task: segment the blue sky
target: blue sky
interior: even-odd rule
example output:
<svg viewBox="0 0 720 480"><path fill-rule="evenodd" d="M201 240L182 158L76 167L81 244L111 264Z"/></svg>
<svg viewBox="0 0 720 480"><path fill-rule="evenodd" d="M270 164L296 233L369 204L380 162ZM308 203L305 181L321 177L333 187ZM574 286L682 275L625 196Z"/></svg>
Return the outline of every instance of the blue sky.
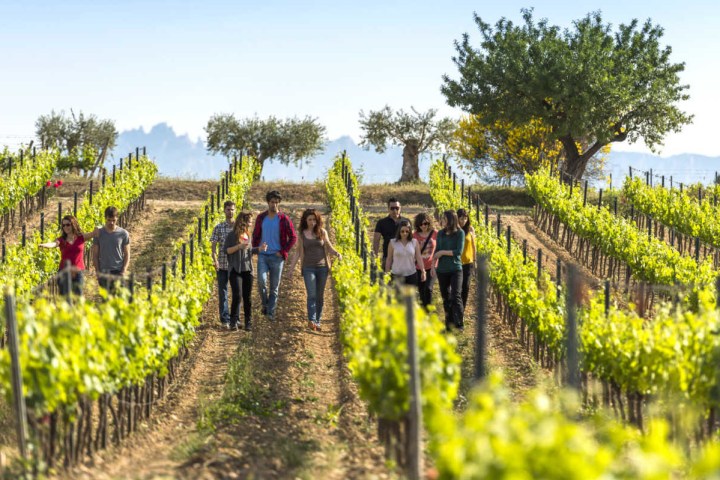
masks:
<svg viewBox="0 0 720 480"><path fill-rule="evenodd" d="M691 85L691 98L682 108L696 116L694 124L668 137L662 155L686 152L720 156L719 144L714 141L716 117L719 105L716 83L720 72L720 37L716 33L720 12L710 1L548 1L532 3L511 1L331 1L228 1L208 0L201 2L142 1L0 1L0 144L15 144L33 136L35 118L52 110L79 110L115 120L119 131L164 122L193 138L204 137L203 128L211 114L223 112L244 116L314 116L327 126L329 138L347 135L359 139L358 113L388 105L397 108L437 108L445 115L460 116L460 112L448 107L439 91L442 73L455 74L453 42L465 32L478 39L471 15L475 10L490 24L504 16L519 22L521 7L535 7L535 17L545 17L561 27L599 8L605 20L615 24L648 17L665 28L665 43L673 46L673 60L687 62L682 81ZM642 145L621 144L617 150L647 151Z"/></svg>

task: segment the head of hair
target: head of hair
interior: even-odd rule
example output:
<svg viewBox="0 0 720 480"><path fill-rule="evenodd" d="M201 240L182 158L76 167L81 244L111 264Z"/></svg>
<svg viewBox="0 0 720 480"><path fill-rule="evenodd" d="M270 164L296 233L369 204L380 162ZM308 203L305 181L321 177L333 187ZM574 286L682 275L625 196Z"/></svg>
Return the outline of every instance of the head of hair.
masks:
<svg viewBox="0 0 720 480"><path fill-rule="evenodd" d="M467 217L465 224L462 228L466 236L469 234L471 227L471 221L469 213L463 208L461 208L457 210L457 217Z"/></svg>
<svg viewBox="0 0 720 480"><path fill-rule="evenodd" d="M274 199L281 201L282 197L279 191L275 190L273 190L266 193L266 202L269 202Z"/></svg>
<svg viewBox="0 0 720 480"><path fill-rule="evenodd" d="M323 222L322 217L315 209L310 208L305 210L302 215L300 223L300 231L303 231L309 228L308 219L310 216L314 216L316 220L315 226L313 230L313 234L320 239L323 226Z"/></svg>
<svg viewBox="0 0 720 480"><path fill-rule="evenodd" d="M408 238L409 240L412 236L412 227L410 221L406 219L402 219L398 224L396 231L396 234L395 239L397 240L401 240L401 229L405 227L408 228L409 233Z"/></svg>
<svg viewBox="0 0 720 480"><path fill-rule="evenodd" d="M391 197L387 200L387 204L388 206L392 203L399 203L399 202L395 197Z"/></svg>
<svg viewBox="0 0 720 480"><path fill-rule="evenodd" d="M241 211L237 216L233 227L233 231L239 241L242 235L245 234L249 235L250 229L250 224L252 220L252 212L246 211Z"/></svg>
<svg viewBox="0 0 720 480"><path fill-rule="evenodd" d="M105 209L104 214L105 218L117 217L119 215L119 211L116 207L112 206L110 206Z"/></svg>
<svg viewBox="0 0 720 480"><path fill-rule="evenodd" d="M430 227L433 228L433 222L431 216L425 212L421 212L415 216L413 224L416 231L422 231L422 224L426 221L430 223Z"/></svg>
<svg viewBox="0 0 720 480"><path fill-rule="evenodd" d="M70 221L72 231L75 237L82 235L82 232L78 222L77 218L71 215L67 215L62 218L61 223L66 221ZM62 235L61 233L63 239L67 239L67 233L61 226Z"/></svg>
<svg viewBox="0 0 720 480"><path fill-rule="evenodd" d="M229 201L225 201L223 207L224 209L230 207L234 207L236 206L235 202L228 200Z"/></svg>
<svg viewBox="0 0 720 480"><path fill-rule="evenodd" d="M446 210L443 215L445 220L445 225L444 230L446 234L455 234L458 230L458 218L455 210Z"/></svg>

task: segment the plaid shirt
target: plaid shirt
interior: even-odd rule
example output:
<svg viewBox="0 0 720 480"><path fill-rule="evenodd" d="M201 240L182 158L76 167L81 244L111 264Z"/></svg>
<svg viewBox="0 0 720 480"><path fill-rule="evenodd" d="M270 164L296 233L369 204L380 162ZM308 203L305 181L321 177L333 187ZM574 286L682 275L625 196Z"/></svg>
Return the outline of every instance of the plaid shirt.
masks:
<svg viewBox="0 0 720 480"><path fill-rule="evenodd" d="M212 234L210 238L211 242L219 244L219 252L217 256L219 268L221 270L228 270L228 264L227 253L224 247L225 240L230 232L232 231L234 224L233 222L224 222L215 226Z"/></svg>

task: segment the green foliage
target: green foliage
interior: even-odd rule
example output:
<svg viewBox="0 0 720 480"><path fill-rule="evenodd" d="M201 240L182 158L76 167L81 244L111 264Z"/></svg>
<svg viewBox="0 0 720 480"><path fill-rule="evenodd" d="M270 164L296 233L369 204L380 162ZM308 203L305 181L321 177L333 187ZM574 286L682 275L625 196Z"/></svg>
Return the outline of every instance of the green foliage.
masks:
<svg viewBox="0 0 720 480"><path fill-rule="evenodd" d="M457 123L449 118L434 119L438 110L432 109L425 112L419 112L412 106L411 113L399 110L395 112L387 105L382 109L377 111L371 111L367 114L360 112L360 123L363 133L360 145L368 148L372 145L378 153L383 153L389 145L403 146L403 167L400 182L419 182L419 155L425 152L448 148L457 127Z"/></svg>
<svg viewBox="0 0 720 480"><path fill-rule="evenodd" d="M647 185L638 178L626 177L622 190L623 195L640 211L683 234L693 237L698 237L704 242L720 248L720 222L717 209L712 198L707 196L700 202L689 190L667 189L661 186L653 187Z"/></svg>
<svg viewBox="0 0 720 480"><path fill-rule="evenodd" d="M304 159L309 158L322 151L324 146L326 128L314 118L308 117L301 119L295 117L282 120L272 116L266 119L250 118L236 119L233 114L215 114L210 119L206 127L208 151L225 155L229 158L246 153L256 158L260 165L260 172L266 160L277 161L284 165L297 164Z"/></svg>
<svg viewBox="0 0 720 480"><path fill-rule="evenodd" d="M51 229L52 222L46 222L45 237L40 239L39 231L28 237L25 248L20 242L7 247L5 260L0 267L0 285L14 286L16 296L24 296L58 271L59 254L55 248L50 250L39 247L40 243L55 240L59 235ZM94 193L92 206L85 198L78 207L77 216L81 229L86 232L104 223L104 209L108 206L113 205L123 212L134 200L138 198L153 181L157 172L157 166L146 157L142 157L137 161L133 161L132 169L127 167L117 172L115 184L108 180L105 186ZM72 214L72 209L68 207L63 214ZM44 182L47 177L38 177ZM4 313L0 312L0 316L4 317Z"/></svg>
<svg viewBox="0 0 720 480"><path fill-rule="evenodd" d="M40 116L36 122L36 135L41 141L43 148L58 148L65 154L57 167L63 170L70 170L79 169L87 171L93 171L104 161L106 154L114 148L118 134L113 121L108 119L101 120L94 115L86 115L81 111L77 116L71 109L71 117L66 116L64 111L57 113L53 110L50 114Z"/></svg>
<svg viewBox="0 0 720 480"><path fill-rule="evenodd" d="M519 406L509 403L506 393L496 380L492 381L471 399L466 412L461 419L445 411L429 419L437 428L431 447L442 478L667 478L668 471L678 470L677 452L669 447L664 438L668 427L653 421L647 438L600 417L579 424L567 419L567 415L576 415L577 405L568 411L539 393L533 394L532 400ZM720 329L720 322L711 293L701 289L698 293L699 313L667 303L660 303L652 320L640 318L632 305L626 308L613 304L606 316L603 293L595 294L580 311L579 331L582 369L597 378L615 383L625 391L650 395L670 408L675 416L681 411L692 417L690 432L708 409L718 406L716 365L720 362L720 336L713 333ZM564 356L565 328L565 306L546 272L537 280L537 266L531 258L524 262L520 246L513 242L509 255L504 239L498 238L493 228L476 221L477 254L487 256L493 289L504 297L511 310L526 322L527 329L560 357ZM430 178L431 195L440 210L462 207L459 191L454 192L442 162L431 164ZM701 452L698 462L684 458L681 466L692 465L693 472L712 472L720 466L720 445L713 443ZM650 460L651 469L639 468ZM654 455L670 461L655 462ZM470 216L478 214L470 205Z"/></svg>
<svg viewBox="0 0 720 480"><path fill-rule="evenodd" d="M5 215L15 208L21 200L40 191L47 181L51 178L60 158L59 150L41 150L33 157L28 150L24 151L23 162L20 161L20 155L12 155L6 147L1 155L4 162L3 169L9 169L12 162L12 169L6 174L0 176L0 215Z"/></svg>
<svg viewBox="0 0 720 480"><path fill-rule="evenodd" d="M208 234L196 244L193 261L187 260L187 275L169 272L165 290L156 282L149 297L145 288L136 285L133 303L128 301L127 292L97 304L76 297L72 306L61 298L56 302L43 298L20 304L18 310L19 341L22 346L20 360L26 399L29 407L36 415L63 410L72 415L80 396L95 400L102 394L116 392L123 387L142 384L148 375L155 373L161 377L167 374L168 363L193 337L205 303L211 294L215 279ZM245 167L233 177L228 198L237 202L243 199L256 172L255 162L245 158ZM7 349L0 352L0 390L9 397L11 393L10 361ZM219 222L224 214L217 209L209 223ZM176 244L173 254L179 257L181 241ZM187 231L194 231L198 223L190 221ZM204 204L197 215L204 215Z"/></svg>
<svg viewBox="0 0 720 480"><path fill-rule="evenodd" d="M710 257L699 265L694 259L681 255L678 251L657 238L648 238L647 234L638 230L634 223L614 215L607 209L591 205L583 206L582 191L577 187L570 194L570 188L548 173L547 169L526 175L526 184L529 192L541 207L552 214L571 229L578 236L588 240L604 254L619 259L630 267L635 278L653 284L672 285L676 282L701 287L711 284L715 276Z"/></svg>
<svg viewBox="0 0 720 480"><path fill-rule="evenodd" d="M530 10L523 10L523 22L517 25L505 18L500 19L493 28L475 14L475 19L481 38L479 47L472 46L468 33L456 45L457 54L453 59L459 70L458 81L445 76L442 91L451 106L460 107L490 126L499 121L523 126L536 119L548 126L556 139L562 142L566 157L565 169L577 178L581 176L589 160L605 145L626 140L632 143L641 138L651 149L661 145L663 138L668 132L676 132L693 119L675 105L687 99L687 86L681 84L679 75L684 69L684 64L670 62L671 48L659 46L664 30L648 21L641 25L635 20L618 26L614 33L609 24L604 24L599 11L573 22L573 29L562 30L543 19L536 23ZM578 141L585 139L587 148L578 150Z"/></svg>
<svg viewBox="0 0 720 480"><path fill-rule="evenodd" d="M409 409L409 368L407 364L407 330L404 306L394 298L388 298L384 289L377 284L371 284L368 274L363 271L363 262L356 252L348 195L342 180L342 159L338 159L328 174L327 183L327 194L332 212L331 223L336 235L337 248L343 256L342 260L335 263L332 270L342 317L341 329L345 355L351 372L358 384L361 397L368 402L368 409L382 419L401 420ZM450 410L457 394L460 374L459 359L450 340L441 333L443 326L435 313L426 314L422 308L415 308L417 326L423 407L425 414L429 415L438 410ZM368 220L360 208L361 225L367 229ZM359 192L355 175L351 174L355 192Z"/></svg>

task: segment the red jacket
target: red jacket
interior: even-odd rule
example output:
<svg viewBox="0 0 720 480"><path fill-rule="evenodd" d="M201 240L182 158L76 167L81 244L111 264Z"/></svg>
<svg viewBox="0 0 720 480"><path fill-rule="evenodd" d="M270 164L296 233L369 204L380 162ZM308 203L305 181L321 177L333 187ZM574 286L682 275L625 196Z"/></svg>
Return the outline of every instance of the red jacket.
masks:
<svg viewBox="0 0 720 480"><path fill-rule="evenodd" d="M292 222L287 215L278 211L280 236L281 254L286 261L288 257L289 252L297 241L297 236ZM260 246L262 235L262 223L264 219L268 214L268 211L264 211L256 217L252 238L252 246L256 247Z"/></svg>

